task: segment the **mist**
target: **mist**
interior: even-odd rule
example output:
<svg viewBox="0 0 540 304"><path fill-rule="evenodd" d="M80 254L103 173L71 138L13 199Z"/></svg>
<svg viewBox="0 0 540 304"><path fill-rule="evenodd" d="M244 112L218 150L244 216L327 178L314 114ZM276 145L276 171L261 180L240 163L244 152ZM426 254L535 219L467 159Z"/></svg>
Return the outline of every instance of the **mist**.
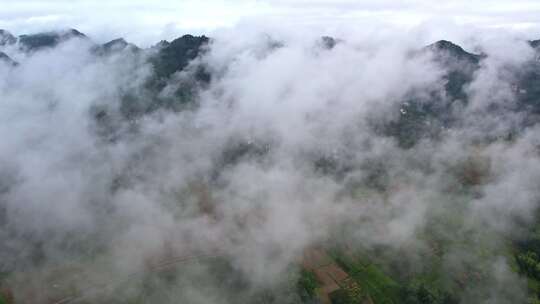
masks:
<svg viewBox="0 0 540 304"><path fill-rule="evenodd" d="M516 264L504 254L507 242L520 241L535 219L540 195L540 137L536 117L529 111L516 110L520 100L515 88L521 70L535 60L535 50L524 41L515 38L475 41L479 67L470 68L471 79L457 97L447 92L447 69L469 70L451 57L443 59L417 35L384 43L371 37L338 36L331 45L317 34L247 31L236 28L216 32L204 49L188 66L165 80L158 93L159 100L175 100L177 90L189 87L191 102L180 107L157 107L143 113L125 112L156 99L149 90L156 70L151 63L157 49L96 55L91 41L75 38L32 54L9 45L0 49L19 63L15 66L0 63L0 269L17 303L97 303L128 303L136 298L145 303L262 303L261 293L272 295L270 303L298 303L299 299L284 286L299 275L299 262L310 248L343 248L368 255L390 273L398 273L403 280L426 269L428 260L441 266L443 285L457 294L459 303L525 303L529 295L525 278L511 270ZM432 103L441 108L443 119L422 121L413 143L400 139L403 120L414 111L413 99L420 106ZM202 69L212 77L206 83L196 80ZM195 261L169 267L166 262L175 259ZM161 267L168 268L165 277L153 275ZM205 260L225 261L223 266Z"/></svg>

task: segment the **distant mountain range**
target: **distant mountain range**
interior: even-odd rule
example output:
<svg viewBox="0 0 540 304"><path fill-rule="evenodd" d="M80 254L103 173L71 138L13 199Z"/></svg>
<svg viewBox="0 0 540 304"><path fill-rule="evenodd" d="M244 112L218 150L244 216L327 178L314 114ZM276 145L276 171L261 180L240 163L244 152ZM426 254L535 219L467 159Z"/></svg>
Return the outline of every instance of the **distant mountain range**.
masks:
<svg viewBox="0 0 540 304"><path fill-rule="evenodd" d="M205 47L210 41L210 37L185 35L172 41L162 41L147 49L143 49L121 38L102 44L93 43L86 35L74 29L63 31L49 32L27 35L15 36L5 30L0 30L0 47L11 47L30 55L54 47L69 40L76 39L82 40L91 45L90 51L97 56L107 56L121 52L128 52L132 54L148 54L148 61L154 68L154 76L145 83L145 94L134 94L126 93L121 108L122 115L131 118L162 108L178 111L196 106L197 101L194 96L198 87L207 85L213 77L204 66L196 66L193 79L179 86L173 96L163 97L159 93L167 84L173 74L183 70L196 58L205 51ZM412 91L403 102L399 119L387 125L377 127L385 134L396 137L405 148L414 145L418 139L427 136L435 136L438 130L451 127L456 119L453 109L458 104L467 104L468 98L466 87L474 79L474 75L487 55L467 52L461 47L449 41L441 40L417 50L413 55L431 53L434 61L444 72L443 80L446 96L441 96L433 92L429 94L416 94ZM518 101L518 106L511 110L525 112L535 121L540 113L540 63L535 60L515 73L515 82L512 86ZM326 36L317 43L320 47L330 50L344 41ZM19 64L4 53L0 52L0 61L14 68ZM107 117L107 109L101 109L95 114L103 120ZM540 40L528 41L532 48L540 50ZM283 43L275 42L269 48L273 49L283 47ZM425 97L430 99L427 103Z"/></svg>
<svg viewBox="0 0 540 304"><path fill-rule="evenodd" d="M72 39L79 39L84 40L93 44L91 51L97 55L106 55L127 50L133 52L144 51L142 49L122 38L115 39L103 44L95 44L84 34L74 29L62 31L37 33L38 34L21 35L17 37L5 30L0 29L0 47L11 46L16 46L18 50L29 54L46 49L53 48L62 43ZM156 65L159 76L168 76L177 71L182 69L187 65L189 61L197 57L202 46L208 43L209 39L204 36L198 37L186 35L170 42L166 41L161 41L153 47L159 49L159 54L151 61ZM4 52L2 56L6 60L11 60Z"/></svg>

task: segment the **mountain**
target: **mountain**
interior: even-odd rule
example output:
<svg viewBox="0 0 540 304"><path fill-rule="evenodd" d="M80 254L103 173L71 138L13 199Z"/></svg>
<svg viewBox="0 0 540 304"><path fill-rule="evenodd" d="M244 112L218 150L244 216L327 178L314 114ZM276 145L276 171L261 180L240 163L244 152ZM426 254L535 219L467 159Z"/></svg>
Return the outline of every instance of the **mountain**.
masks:
<svg viewBox="0 0 540 304"><path fill-rule="evenodd" d="M209 42L209 38L205 36L199 36L185 35L176 39L169 43L165 41L161 41L159 51L151 60L151 61L155 68L155 73L158 78L164 77L168 77L174 73L185 68L189 63L189 62L197 57L202 53L203 49Z"/></svg>
<svg viewBox="0 0 540 304"><path fill-rule="evenodd" d="M103 48L107 50L122 50L126 48L129 44L128 43L125 39L121 38L119 38L110 41L104 44L103 43Z"/></svg>
<svg viewBox="0 0 540 304"><path fill-rule="evenodd" d="M122 104L122 113L127 117L134 117L163 108L179 111L192 107L196 102L197 89L210 82L212 76L207 67L192 61L205 52L210 40L207 36L184 35L170 42L163 40L148 49L141 49L122 38L115 39L101 45L95 44L91 50L95 55L104 56L115 53L127 51L148 55L140 59L147 60L153 66L154 74L145 82L143 93L136 95L126 91ZM429 56L432 60L443 72L442 79L443 88L419 88L408 93L401 103L401 107L397 109L398 119L384 126L377 126L384 134L397 138L403 147L412 146L421 138L436 136L441 130L451 127L456 119L453 109L466 105L468 101L467 87L472 81L486 55L469 52L458 45L446 40L441 40L412 52L414 56ZM532 62L515 73L516 82L514 88L518 101L516 111L527 111L540 114L540 62ZM31 52L55 46L64 41L75 38L88 39L86 35L74 29L65 31L51 32L20 36L18 40L21 49ZM331 49L343 41L327 36L322 36L316 43L324 49ZM0 42L4 44L15 44L17 39L7 31L0 29ZM171 77L176 73L184 70L193 62L191 76L177 79ZM283 42L277 42L269 38L268 51L283 46ZM540 40L528 41L531 47L536 48L540 46ZM3 61L18 64L3 53ZM166 94L160 94L165 87L174 88Z"/></svg>
<svg viewBox="0 0 540 304"><path fill-rule="evenodd" d="M14 36L9 32L5 30L1 29L0 30L0 46L10 45L16 43L17 40L15 36Z"/></svg>
<svg viewBox="0 0 540 304"><path fill-rule="evenodd" d="M523 66L517 71L515 73L516 82L513 84L513 88L518 100L518 106L520 106L520 110L528 115L540 115L540 66L539 55L537 54L535 59L529 62ZM536 41L540 42L540 40Z"/></svg>
<svg viewBox="0 0 540 304"><path fill-rule="evenodd" d="M63 42L75 38L84 39L88 39L88 37L82 33L74 29L70 29L66 31L53 32L49 32L27 35L23 35L19 36L19 40L20 48L25 51L29 52L33 52L41 49L54 47Z"/></svg>
<svg viewBox="0 0 540 304"><path fill-rule="evenodd" d="M434 61L443 72L444 90L446 96L438 96L434 94L429 94L427 99L419 97L413 93L408 99L403 102L399 119L391 124L387 130L387 134L396 137L401 145L407 147L413 146L418 140L424 137L436 137L440 130L452 127L454 122L459 118L453 109L465 106L469 102L466 88L473 80L476 72L480 69L481 63L488 56L481 54L476 54L465 51L462 47L446 40L442 40L423 48L421 52L431 54ZM491 111L512 111L521 114L524 118L524 125L533 124L540 119L540 63L538 56L519 67L509 68L504 72L514 80L511 87L515 102L507 104L504 109L494 107ZM540 40L527 41L531 47L537 49L540 45Z"/></svg>
<svg viewBox="0 0 540 304"><path fill-rule="evenodd" d="M155 45L151 47L154 49L158 49L159 50L166 47L170 45L170 42L166 41L167 40L163 40L159 42Z"/></svg>
<svg viewBox="0 0 540 304"><path fill-rule="evenodd" d="M81 195L98 193L87 199L77 194L76 198L88 203L89 210L103 203L104 208L93 213L107 235L118 229L132 234L133 230L123 229L125 222L116 223L125 217L124 210L114 208L125 205L128 215L134 204L123 204L146 193L162 210L168 220L189 221L188 215L211 225L212 234L224 222L234 230L256 228L266 221L267 207L275 201L293 202L294 209L300 206L310 210L305 214L314 229L330 223L332 240L308 249L296 259L303 265L300 284L287 272L285 292L301 292L300 301L272 301L275 288L251 300L243 295L230 303L320 303L317 297L321 290L333 303L455 303L462 299L461 289L474 292L485 280L490 288L492 267L498 276L501 258L508 258L511 264L506 271L515 271L515 277L531 273L540 283L540 230L526 231L526 223L518 223L516 237L527 242L516 253L523 253L514 260L514 248L491 246L486 231L502 237L494 241L505 247L514 240L497 228L488 227L479 211L496 211L493 217L498 222L501 217L499 211L514 203L512 195L496 197L493 209L475 209L509 189L524 193L523 201L538 201L534 172L540 163L534 130L529 131L525 142L520 138L513 144L504 137L497 139L495 146L470 141L469 133L483 132L466 124L481 115L464 115L459 109L472 102L470 83L481 84L486 55L472 53L449 41L441 40L417 50L413 55L423 56L417 61L406 62L416 69L411 75L403 75L412 69L395 67L390 73L399 73L400 80L416 76L421 64L440 68L433 74L442 78L418 77L426 81L399 84L386 99L375 97L373 101L385 104L382 115L356 115L366 98L347 91L353 85L362 86L362 82L347 81L348 77L335 82L328 78L342 76L336 72L347 63L357 78L372 74L355 73L362 68L362 60L336 60L346 41L330 52L340 41L328 36L312 40L309 48L294 54L303 64L297 66L295 61L276 56L266 61L255 55L248 57L249 71L242 60L227 62L233 71L233 84L229 74L213 75L203 64L212 60L197 60L204 55L211 40L204 36L183 35L172 42L162 41L148 49L141 49L120 37L103 44L94 44L89 54L86 48L72 52L70 56L81 56L83 63L90 62L92 73L81 73L82 83L73 71L79 72L79 61L69 58L67 76L43 83L43 71L33 78L34 70L43 68L42 60L64 60L57 55L35 57L27 62L20 74L2 86L15 85L7 100L17 106L17 101L27 99L29 105L22 108L33 108L35 102L40 112L30 110L32 120L36 113L44 112L35 123L27 125L50 128L52 140L41 147L41 136L38 136L39 146L25 138L22 142L35 154L35 159L49 161L34 181L19 190L28 190L42 182L42 176L51 176L50 167L61 167L73 172ZM102 269L110 264L95 264L106 241L84 231L82 241L75 230L73 242L67 238L54 235L54 224L51 230L36 229L36 233L51 240L50 234L75 253L65 257L74 258L75 263L64 259L64 254L57 260L69 262L65 269L49 263L41 241L23 246L22 261L31 260L42 273L10 266L0 269L0 284L4 277L14 280L17 294L38 298L32 292L25 292L25 285L52 293L45 303L92 302L86 294L95 294L100 303L147 302L154 289L168 293L168 287L177 288L181 274L190 269L182 267L177 274L171 264L187 261L172 250L168 239L160 239L153 254L141 255L141 278L137 272L128 276L129 284L120 282L121 276L99 283L106 274L90 272L87 276L82 270ZM196 262L196 274L208 270L212 279L230 284L223 288L223 295L231 296L245 288L251 294L255 289L246 281L235 278L238 264L227 266L231 254L236 258L239 241L246 234L232 235L231 252L213 250L223 244L210 245L211 251ZM507 111L526 111L540 108L540 62L535 61L500 72L509 77L512 89L503 91L519 97L515 107ZM387 238L391 233L391 244L377 243L375 249L356 255L354 244L362 239L348 240L349 228L362 221L367 234ZM51 48L72 37L86 37L84 34L29 34L35 50ZM420 251L412 251L410 243L395 243L393 228L413 228L408 233L414 243L420 243ZM238 213L235 204L228 215L218 204L237 199L248 202L255 200L254 208ZM50 193L40 192L30 198L54 198L73 194L71 184L58 188L54 183ZM256 105L259 95L279 104L275 108L264 105L249 119L251 108L243 106L243 100L248 100ZM19 185L19 173L0 181L7 185L0 189L0 199L11 199L11 184ZM406 211L425 216L426 226L409 225L410 217L399 218ZM288 236L286 243L269 244L272 260L282 255L283 248L293 243ZM17 214L0 209L0 227L9 227ZM488 119L506 118L502 112L481 109ZM9 292L0 287L0 303L14 303ZM272 57L271 49L285 45L270 42L262 48ZM333 207L348 220L335 224ZM0 51L0 61L14 66L18 64ZM310 83L314 74L323 74L322 92L318 82ZM129 295L136 292L133 301L122 301L124 285ZM87 173L92 184L80 186L79 177ZM204 98L197 98L201 88L212 83L212 90L203 92ZM353 207L358 217L350 218L343 208ZM197 113L188 112L197 107L199 100L208 104ZM14 233L14 240L24 239L26 229ZM386 81L384 72L373 75L375 81ZM26 124L18 114L13 120L15 126ZM78 126L74 133L66 133L62 126ZM281 210L267 226L280 223ZM271 70L269 74L252 76L251 71ZM174 298L181 293L176 289L162 298ZM79 97L92 105L89 109L78 104ZM66 125L50 124L63 118L70 119ZM37 90L23 95L21 92L37 84ZM102 175L92 167L104 162ZM251 186L260 182L262 191L252 191ZM378 90L369 84L355 90ZM97 292L114 293L112 301ZM340 103L344 96L359 104ZM380 132L373 136L364 123ZM11 158L27 164L29 157ZM284 173L293 172L293 179L286 181ZM530 170L532 175L519 175L519 170ZM391 226L381 225L378 220L390 220ZM13 205L36 205L16 200ZM290 263L282 263L286 269L297 269ZM31 82L19 84L23 77L30 77ZM318 201L331 200L324 209ZM266 199L271 191L284 192ZM114 218L101 220L113 210ZM154 211L146 207L136 215ZM37 279L30 284L26 283L26 276ZM299 124L307 122L307 127L294 130ZM189 225L188 239L196 226ZM170 225L172 235L180 226ZM74 150L58 149L58 143ZM13 254L19 260L20 250L13 250ZM180 115L171 115L171 111L185 111ZM299 191L301 205L294 202ZM135 73L142 64L144 74ZM72 175L67 173L64 179L69 183ZM214 284L202 276L200 282ZM454 128L448 137L444 129ZM302 249L303 241L292 249ZM294 103L302 102L299 112ZM264 188L278 181L277 187ZM496 299L488 288L489 299ZM370 212L383 213L372 218ZM423 139L429 139L427 144L418 144ZM150 276L157 267L156 279ZM72 235L71 225L65 232ZM314 100L314 106L303 107ZM67 135L76 139L62 140ZM395 149L394 141L403 149ZM289 117L287 111L297 112ZM81 147L77 144L91 140ZM154 221L161 219L150 214ZM466 303L482 303L480 300Z"/></svg>
<svg viewBox="0 0 540 304"><path fill-rule="evenodd" d="M18 65L18 63L9 57L9 56L2 52L0 52L0 62L7 64L9 66L13 66L13 67Z"/></svg>
<svg viewBox="0 0 540 304"><path fill-rule="evenodd" d="M447 62L452 61L458 61L461 63L478 64L483 57L482 55L473 54L466 51L461 47L449 41L445 40L440 40L424 48L425 50L430 51L434 54L437 61Z"/></svg>
<svg viewBox="0 0 540 304"><path fill-rule="evenodd" d="M154 75L149 79L145 85L148 95L143 99L139 96L128 96L128 102L122 102L122 110L124 114L129 117L137 116L146 113L152 112L159 109L167 109L175 111L179 111L193 107L197 105L195 97L197 89L200 85L210 81L210 75L203 67L199 66L195 67L195 72L192 78L179 80L174 81L175 90L171 94L164 96L159 93L170 83L172 75L185 69L190 63L204 52L205 46L209 43L209 39L205 36L199 36L185 35L170 42L162 41L157 48L158 51L149 58L149 62L154 66Z"/></svg>
<svg viewBox="0 0 540 304"><path fill-rule="evenodd" d="M190 63L204 52L206 46L210 40L205 36L199 36L185 35L170 42L164 41L153 47L156 52L150 55L149 62L154 68L153 76L148 79L144 86L145 90L145 94L139 95L126 94L123 99L121 107L121 111L124 116L132 118L161 109L168 109L174 111L179 111L195 107L198 105L195 96L199 87L208 83L211 76L202 65L194 66L194 72L193 77L173 81L175 89L169 94L160 94L165 87L170 84L172 75L185 69Z"/></svg>
<svg viewBox="0 0 540 304"><path fill-rule="evenodd" d="M446 71L445 78L447 82L445 87L448 95L453 99L457 99L466 100L467 96L463 89L466 84L472 81L474 72L480 67L479 63L485 56L467 52L459 46L445 40L441 40L424 48L433 54L435 62L436 62Z"/></svg>
<svg viewBox="0 0 540 304"><path fill-rule="evenodd" d="M433 61L443 72L442 79L444 86L444 94L441 96L439 88L433 88L431 92L426 93L424 89L410 92L400 106L398 119L385 126L378 126L385 134L396 138L402 147L412 147L421 139L427 137L435 137L443 130L452 126L456 119L452 109L457 105L464 105L468 103L467 85L473 81L475 72L480 68L480 62L485 56L467 52L461 47L449 41L440 40L413 53L413 56L422 55L430 55Z"/></svg>
<svg viewBox="0 0 540 304"><path fill-rule="evenodd" d="M101 55L107 55L126 50L134 52L138 52L142 50L134 44L130 43L128 43L125 39L121 38L119 38L110 41L102 45L98 46L96 46L93 50L96 54Z"/></svg>

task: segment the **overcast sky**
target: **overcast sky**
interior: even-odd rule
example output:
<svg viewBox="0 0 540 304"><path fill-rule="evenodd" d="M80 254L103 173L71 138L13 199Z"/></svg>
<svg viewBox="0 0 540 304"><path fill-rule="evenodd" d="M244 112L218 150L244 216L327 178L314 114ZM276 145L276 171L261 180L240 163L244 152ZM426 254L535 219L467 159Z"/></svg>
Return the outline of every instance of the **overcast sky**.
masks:
<svg viewBox="0 0 540 304"><path fill-rule="evenodd" d="M409 28L428 24L437 27L446 28L450 25L479 28L500 29L519 32L530 37L540 37L540 0L457 0L451 1L419 0L378 0L374 1L360 0L163 0L0 0L0 27L17 34L28 33L44 30L68 27L76 28L86 33L96 40L105 40L122 36L135 43L148 44L161 39L170 39L184 33L204 33L209 34L220 28L253 24L278 24L282 26L309 27L328 29L365 26Z"/></svg>

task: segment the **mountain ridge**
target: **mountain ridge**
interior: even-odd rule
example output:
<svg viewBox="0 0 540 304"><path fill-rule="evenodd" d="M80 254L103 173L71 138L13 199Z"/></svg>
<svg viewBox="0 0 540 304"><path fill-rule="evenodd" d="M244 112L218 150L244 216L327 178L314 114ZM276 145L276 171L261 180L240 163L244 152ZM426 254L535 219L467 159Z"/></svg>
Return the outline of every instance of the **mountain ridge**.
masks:
<svg viewBox="0 0 540 304"><path fill-rule="evenodd" d="M17 43L30 46L22 49L31 54L42 49L49 48L75 38L85 39L93 44L89 51L98 56L108 56L125 52L137 56L144 54L148 55L144 60L153 66L153 75L148 78L143 86L145 94L134 94L127 92L122 98L121 112L125 117L134 118L164 108L179 111L196 107L196 95L198 89L209 84L213 76L204 65L193 61L207 51L207 46L213 40L205 35L197 36L186 34L171 41L163 40L147 48L140 48L121 37L102 44L96 44L86 35L74 29L64 31L40 33L20 36ZM433 135L445 128L449 128L455 119L452 109L468 104L467 86L474 80L475 72L481 68L481 61L488 57L484 54L475 54L448 40L440 40L415 50L412 55L430 55L431 59L442 70L443 95L429 91L427 95L420 92L409 92L404 99L399 119L383 130L385 134L398 138L403 146L412 146L420 138ZM524 107L540 114L540 103L535 101L540 98L540 90L536 89L540 73L540 67L532 64L514 86L519 108ZM329 36L321 36L318 41L314 41L313 45L330 51L345 41ZM173 80L173 75L184 70L191 65L191 77ZM19 65L5 53L1 60L12 66ZM168 87L174 81L174 88L168 95L158 94ZM283 43L277 42L269 45L270 49L283 46ZM528 41L532 48L540 44L540 40ZM437 122L437 126L424 124L426 121ZM0 29L0 34L9 37L8 32ZM3 40L13 42L11 38L7 38ZM430 98L429 102L424 99Z"/></svg>
<svg viewBox="0 0 540 304"><path fill-rule="evenodd" d="M0 62L4 62L5 63L9 66L14 67L18 65L18 63L6 54L4 52L0 52Z"/></svg>
<svg viewBox="0 0 540 304"><path fill-rule="evenodd" d="M81 38L91 40L87 35L75 29L71 28L66 30L42 32L28 34L24 34L16 37L8 31L4 29L0 29L0 46L7 44L13 44L17 42L22 43L36 49L51 46L55 46L60 43L75 38ZM121 37L111 40L102 44L94 43L94 44L109 48L113 45L119 44L124 46L131 45L137 48L142 49L160 48L167 47L176 42L177 44L187 40L201 39L205 42L208 42L212 39L204 35L198 36L189 34L185 34L170 41L162 40L150 47L146 48L141 48L134 44L129 42ZM484 55L471 53L466 51L460 46L450 41L442 39L425 46L423 49L435 51L446 51L463 58L468 58L477 61L484 57ZM320 43L324 48L331 49L341 42L344 42L341 39L329 36L320 36ZM540 39L538 40L531 40L527 42L534 48L540 45Z"/></svg>

